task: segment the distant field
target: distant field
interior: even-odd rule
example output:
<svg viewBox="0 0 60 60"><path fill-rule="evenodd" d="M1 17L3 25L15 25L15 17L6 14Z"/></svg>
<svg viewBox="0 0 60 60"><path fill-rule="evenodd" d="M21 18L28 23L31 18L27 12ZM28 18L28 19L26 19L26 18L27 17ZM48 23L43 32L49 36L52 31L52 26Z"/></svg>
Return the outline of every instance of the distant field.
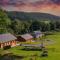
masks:
<svg viewBox="0 0 60 60"><path fill-rule="evenodd" d="M54 44L48 45L46 47L48 50L48 57L40 57L41 53L41 51L25 51L21 49L25 47L20 47L20 46L12 48L6 51L12 52L14 55L22 55L27 57L22 60L29 60L31 56L32 55L37 54L37 56L32 58L36 58L36 60L60 60L60 32L58 32L53 35L48 35L46 38L54 41ZM3 50L0 51L1 53L2 51Z"/></svg>

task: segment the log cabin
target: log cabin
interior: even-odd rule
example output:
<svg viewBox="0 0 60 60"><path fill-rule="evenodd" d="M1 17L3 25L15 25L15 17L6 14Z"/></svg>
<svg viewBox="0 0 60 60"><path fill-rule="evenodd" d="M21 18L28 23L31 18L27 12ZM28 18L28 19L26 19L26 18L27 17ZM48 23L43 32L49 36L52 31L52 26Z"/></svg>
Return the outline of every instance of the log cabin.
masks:
<svg viewBox="0 0 60 60"><path fill-rule="evenodd" d="M40 31L34 31L33 34L34 38L39 38L43 36L42 32Z"/></svg>
<svg viewBox="0 0 60 60"><path fill-rule="evenodd" d="M17 40L20 42L32 42L33 38L34 37L30 34L26 34L18 36L17 35Z"/></svg>
<svg viewBox="0 0 60 60"><path fill-rule="evenodd" d="M5 48L3 47L10 46L11 47L16 46L16 42L17 38L13 35L9 33L5 33L7 34L0 34L0 48Z"/></svg>

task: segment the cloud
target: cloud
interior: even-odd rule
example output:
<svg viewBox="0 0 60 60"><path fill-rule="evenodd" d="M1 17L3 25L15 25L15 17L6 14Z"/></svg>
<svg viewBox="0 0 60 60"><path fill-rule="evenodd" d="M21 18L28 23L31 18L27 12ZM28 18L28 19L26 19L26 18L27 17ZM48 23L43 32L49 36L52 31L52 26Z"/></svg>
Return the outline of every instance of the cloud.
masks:
<svg viewBox="0 0 60 60"><path fill-rule="evenodd" d="M56 15L60 15L59 12L60 14L60 0L0 0L0 6L4 7L3 8L3 9L11 11L18 11L31 12L39 12L50 13Z"/></svg>
<svg viewBox="0 0 60 60"><path fill-rule="evenodd" d="M31 4L31 3L36 5L41 4L39 5L44 4L54 4L59 5L60 4L60 0L0 0L0 5L11 5L24 4Z"/></svg>

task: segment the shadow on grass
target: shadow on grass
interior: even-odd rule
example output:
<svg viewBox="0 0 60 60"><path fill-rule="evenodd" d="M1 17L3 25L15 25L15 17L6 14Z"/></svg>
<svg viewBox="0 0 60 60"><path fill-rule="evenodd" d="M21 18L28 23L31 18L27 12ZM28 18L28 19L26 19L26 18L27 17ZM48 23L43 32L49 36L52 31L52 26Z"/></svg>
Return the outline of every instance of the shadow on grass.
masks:
<svg viewBox="0 0 60 60"><path fill-rule="evenodd" d="M1 56L0 54L0 60L21 60L25 57L24 56L20 56L14 55L10 53L9 54L5 54Z"/></svg>
<svg viewBox="0 0 60 60"><path fill-rule="evenodd" d="M21 50L28 51L42 51L42 49L40 48L24 48Z"/></svg>

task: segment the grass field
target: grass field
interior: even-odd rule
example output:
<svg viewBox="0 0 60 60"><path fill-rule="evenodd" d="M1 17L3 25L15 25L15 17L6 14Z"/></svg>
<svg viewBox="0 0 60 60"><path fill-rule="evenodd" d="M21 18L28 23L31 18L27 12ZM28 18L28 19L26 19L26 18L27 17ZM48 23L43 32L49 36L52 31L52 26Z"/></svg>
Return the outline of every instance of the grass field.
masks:
<svg viewBox="0 0 60 60"><path fill-rule="evenodd" d="M36 58L36 60L60 60L60 32L55 33L54 35L49 35L46 38L54 41L54 44L52 44L51 45L50 44L45 47L48 49L48 57L40 57L41 54L42 52L42 51L25 51L21 49L25 47L20 47L20 46L18 46L10 49L6 51L12 52L14 55L22 55L22 56L26 56L26 58L23 59L23 60L30 60L30 57L32 57L32 55L36 54L37 56L34 57L33 58ZM0 52L4 52L1 49ZM34 60L35 60L35 59Z"/></svg>

